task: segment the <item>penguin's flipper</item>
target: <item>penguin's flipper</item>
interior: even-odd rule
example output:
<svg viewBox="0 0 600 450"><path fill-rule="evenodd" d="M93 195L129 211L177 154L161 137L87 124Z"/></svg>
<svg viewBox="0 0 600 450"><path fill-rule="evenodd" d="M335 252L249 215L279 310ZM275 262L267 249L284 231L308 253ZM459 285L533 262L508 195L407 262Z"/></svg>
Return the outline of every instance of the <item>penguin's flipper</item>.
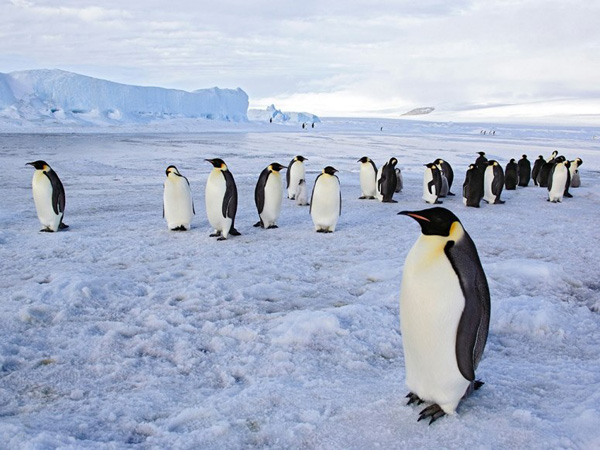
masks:
<svg viewBox="0 0 600 450"><path fill-rule="evenodd" d="M435 177L427 184L428 192L432 195L438 195L438 193L436 192L434 192L436 185Z"/></svg>
<svg viewBox="0 0 600 450"><path fill-rule="evenodd" d="M498 171L494 170L494 177L492 181L491 190L493 195L497 197L500 195L504 186L504 177L502 173L500 168L498 168L499 169Z"/></svg>
<svg viewBox="0 0 600 450"><path fill-rule="evenodd" d="M291 168L295 161L292 159L288 166L287 170L286 171L286 189L289 189L290 185L291 169Z"/></svg>
<svg viewBox="0 0 600 450"><path fill-rule="evenodd" d="M375 161L369 160L370 164L371 164L375 174L376 177L377 174L377 168L374 162Z"/></svg>
<svg viewBox="0 0 600 450"><path fill-rule="evenodd" d="M226 191L223 199L222 212L223 217L228 218L234 219L236 214L237 208L238 197L237 192L237 188L233 176L229 170L227 170L222 172L225 178L226 182ZM233 221L232 226L233 228Z"/></svg>
<svg viewBox="0 0 600 450"><path fill-rule="evenodd" d="M550 191L552 190L552 186L554 174L555 168L557 166L553 166L548 177L547 190Z"/></svg>
<svg viewBox="0 0 600 450"><path fill-rule="evenodd" d="M441 417L445 415L445 413L442 409L438 404L432 404L421 411L418 421L430 418L429 426L434 422Z"/></svg>
<svg viewBox="0 0 600 450"><path fill-rule="evenodd" d="M50 181L52 188L52 206L55 214L57 215L64 211L65 207L65 192L62 183L58 177L54 170L50 170L44 173Z"/></svg>
<svg viewBox="0 0 600 450"><path fill-rule="evenodd" d="M259 216L262 212L264 207L265 199L265 195L264 193L266 184L270 173L268 169L264 169L261 173L258 180L257 184L255 188L255 202Z"/></svg>
<svg viewBox="0 0 600 450"><path fill-rule="evenodd" d="M444 251L459 279L460 286L465 300L465 305L458 325L455 350L458 367L463 377L472 382L475 378L475 371L481 358L488 334L490 317L490 295L487 280L474 244L467 232L463 230L465 235L456 241L447 241Z"/></svg>

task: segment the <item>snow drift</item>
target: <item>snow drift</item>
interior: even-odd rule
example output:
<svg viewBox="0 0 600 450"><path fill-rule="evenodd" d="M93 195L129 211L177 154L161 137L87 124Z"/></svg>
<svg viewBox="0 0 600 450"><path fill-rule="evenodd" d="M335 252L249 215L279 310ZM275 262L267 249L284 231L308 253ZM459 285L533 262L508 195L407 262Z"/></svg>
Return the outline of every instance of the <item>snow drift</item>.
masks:
<svg viewBox="0 0 600 450"><path fill-rule="evenodd" d="M248 112L249 119L257 121L267 121L271 118L273 122L282 123L320 123L321 121L318 116L310 113L302 112L284 112L278 109L272 104L263 110L257 109L250 109Z"/></svg>
<svg viewBox="0 0 600 450"><path fill-rule="evenodd" d="M198 90L191 92L181 90L127 85L94 78L60 70L33 70L0 74L0 123L18 124L26 122L49 124L97 124L142 123L160 119L183 118L200 118L233 121L247 121L248 95L241 89L223 89L215 88Z"/></svg>

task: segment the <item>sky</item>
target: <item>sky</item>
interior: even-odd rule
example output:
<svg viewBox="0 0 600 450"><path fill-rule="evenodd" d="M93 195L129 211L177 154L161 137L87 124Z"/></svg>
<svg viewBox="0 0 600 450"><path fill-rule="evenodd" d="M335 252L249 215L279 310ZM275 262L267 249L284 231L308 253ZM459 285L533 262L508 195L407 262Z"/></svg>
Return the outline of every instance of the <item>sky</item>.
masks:
<svg viewBox="0 0 600 450"><path fill-rule="evenodd" d="M537 0L454 0L285 1L246 0L210 2L202 0L139 1L115 0L1 0L0 5L0 72L46 68L61 69L121 83L191 90L214 87L244 89L250 97L250 107L262 108L272 104L286 111L306 111L323 116L394 116L418 107L434 107L438 110L458 110L480 106L517 104L562 99L600 99L600 26L600 2Z"/></svg>

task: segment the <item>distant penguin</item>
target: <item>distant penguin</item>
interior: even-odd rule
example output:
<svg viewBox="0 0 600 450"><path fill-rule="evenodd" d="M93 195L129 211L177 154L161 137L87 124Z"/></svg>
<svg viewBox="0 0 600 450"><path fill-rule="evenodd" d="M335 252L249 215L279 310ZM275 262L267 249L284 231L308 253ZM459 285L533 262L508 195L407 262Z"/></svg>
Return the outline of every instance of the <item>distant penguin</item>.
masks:
<svg viewBox="0 0 600 450"><path fill-rule="evenodd" d="M475 164L470 164L466 173L465 180L463 184L463 202L466 206L479 208L481 200L483 197L483 175Z"/></svg>
<svg viewBox="0 0 600 450"><path fill-rule="evenodd" d="M182 175L174 165L170 165L166 170L166 179L164 183L163 204L163 216L167 223L169 229L175 231L188 231L191 227L191 222L195 211L188 179Z"/></svg>
<svg viewBox="0 0 600 450"><path fill-rule="evenodd" d="M484 383L474 377L485 347L489 330L490 314L490 293L486 277L475 244L456 216L447 209L436 207L420 211L403 211L399 213L417 221L421 228L421 234L406 257L403 271L400 301L400 323L405 363L408 404L428 402L433 403L421 411L418 420L429 420L429 425L446 414L454 414L460 401Z"/></svg>
<svg viewBox="0 0 600 450"><path fill-rule="evenodd" d="M531 176L531 166L530 162L527 158L527 155L524 154L517 164L518 168L518 186L523 187L527 187L529 183Z"/></svg>
<svg viewBox="0 0 600 450"><path fill-rule="evenodd" d="M500 199L500 198L504 185L504 176L503 169L497 161L493 160L488 160L488 166L484 174L484 195L483 199L490 204L503 204L506 202Z"/></svg>
<svg viewBox="0 0 600 450"><path fill-rule="evenodd" d="M511 158L505 169L505 190L515 190L518 183L518 166L514 158Z"/></svg>
<svg viewBox="0 0 600 450"><path fill-rule="evenodd" d="M278 227L276 223L279 217L281 210L283 194L283 184L279 171L286 168L278 163L274 162L264 169L261 173L255 188L255 202L260 220L254 226L270 229Z"/></svg>
<svg viewBox="0 0 600 450"><path fill-rule="evenodd" d="M295 197L295 192L298 185L300 179L305 179L305 168L304 161L309 160L300 155L296 155L290 162L287 169L286 176L286 188L288 191L288 198L293 200Z"/></svg>
<svg viewBox="0 0 600 450"><path fill-rule="evenodd" d="M544 165L546 161L545 160L543 156L544 155L540 155L539 154L538 159L535 160L531 175L535 186L538 186L538 182L539 174L543 165Z"/></svg>
<svg viewBox="0 0 600 450"><path fill-rule="evenodd" d="M479 153L478 151L479 157L476 159L475 164L479 170L483 173L484 173L486 168L487 168L487 164L488 160L485 155L485 152L481 151Z"/></svg>
<svg viewBox="0 0 600 450"><path fill-rule="evenodd" d="M570 180L569 162L562 156L556 159L548 178L548 201L556 203L557 202L562 202L565 192L568 191Z"/></svg>
<svg viewBox="0 0 600 450"><path fill-rule="evenodd" d="M443 196L454 196L455 194L451 192L452 184L453 184L454 176L453 170L450 164L446 161L440 158L435 161L438 166L442 172L443 176L446 178L448 187L447 188L447 193ZM444 188L441 189L444 190Z"/></svg>
<svg viewBox="0 0 600 450"><path fill-rule="evenodd" d="M380 201L388 203L398 203L393 198L397 185L397 178L395 170L398 160L393 156L387 163L385 163L381 169L381 175L378 181L377 188L381 197Z"/></svg>
<svg viewBox="0 0 600 450"><path fill-rule="evenodd" d="M300 206L304 206L308 205L308 195L306 182L304 179L300 179L298 185L296 189L295 200L297 205Z"/></svg>
<svg viewBox="0 0 600 450"><path fill-rule="evenodd" d="M551 170L554 165L558 153L557 151L553 151L550 157L547 158L545 162L542 166L538 175L537 179L539 187L547 187Z"/></svg>
<svg viewBox="0 0 600 450"><path fill-rule="evenodd" d="M40 231L47 232L55 232L69 227L63 222L65 207L65 193L63 185L55 171L43 160L26 163L36 169L33 176L32 183L33 196L38 218L43 227Z"/></svg>
<svg viewBox="0 0 600 450"><path fill-rule="evenodd" d="M328 165L317 178L313 187L310 204L310 212L315 228L317 232L330 233L335 231L338 220L341 214L342 202L339 178L335 174L338 170Z"/></svg>
<svg viewBox="0 0 600 450"><path fill-rule="evenodd" d="M580 187L581 183L579 172L579 168L582 164L583 163L581 158L578 158L570 162L570 168L571 182L570 186L574 188L576 188Z"/></svg>
<svg viewBox="0 0 600 450"><path fill-rule="evenodd" d="M442 203L438 198L442 188L442 179L441 174L439 169L435 163L428 163L430 164L425 164L425 168L423 182L423 198L426 202L431 204Z"/></svg>
<svg viewBox="0 0 600 450"><path fill-rule="evenodd" d="M230 234L236 236L241 234L235 228L235 217L237 210L237 203L238 199L237 188L233 176L225 163L221 158L205 159L212 164L213 168L208 178L206 186L205 195L206 210L209 223L216 230L210 237L218 237L218 240L225 240Z"/></svg>
<svg viewBox="0 0 600 450"><path fill-rule="evenodd" d="M360 177L361 195L358 199L375 199L377 194L377 187L376 183L377 177L377 168L374 162L368 157L364 156L357 161L361 163L360 168Z"/></svg>
<svg viewBox="0 0 600 450"><path fill-rule="evenodd" d="M399 193L402 192L403 188L403 178L400 167L395 169L395 170L397 182L395 193Z"/></svg>

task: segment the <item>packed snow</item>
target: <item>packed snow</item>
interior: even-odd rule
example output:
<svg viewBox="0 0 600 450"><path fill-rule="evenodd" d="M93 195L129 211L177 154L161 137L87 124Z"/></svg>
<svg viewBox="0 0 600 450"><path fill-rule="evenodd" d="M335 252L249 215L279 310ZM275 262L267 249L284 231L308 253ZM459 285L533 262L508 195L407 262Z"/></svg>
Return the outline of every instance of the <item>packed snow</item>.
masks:
<svg viewBox="0 0 600 450"><path fill-rule="evenodd" d="M0 127L9 127L33 129L43 126L55 127L66 126L117 126L123 124L147 123L152 121L178 118L197 118L239 121L247 121L248 95L241 89L202 89L191 92L181 90L127 85L94 78L60 70L44 70L17 71L5 75L0 72Z"/></svg>
<svg viewBox="0 0 600 450"><path fill-rule="evenodd" d="M207 121L197 133L3 134L0 215L1 290L0 317L0 440L4 449L180 448L185 449L291 448L348 449L395 448L550 448L591 449L600 447L600 284L597 276L600 265L600 160L598 128L420 122L416 121L324 119L314 130L260 122L236 124ZM458 216L476 244L490 285L492 310L489 340L477 374L486 384L460 405L457 414L428 425L417 420L420 407L405 406L404 364L399 321L399 295L404 259L420 232L418 224L396 212L430 207L421 200L423 165L441 156L455 168L454 196L443 203ZM570 159L582 157L581 188L572 189L573 198L556 204L547 201L547 190L532 186L502 193L507 204L465 208L460 194L466 168L481 150L504 165L512 158L547 156L555 149ZM275 161L285 165L297 154L305 155L309 189L326 164L338 168L343 198L342 215L333 234L316 234L307 208L285 198L278 229L264 230L250 226L258 219L252 194L261 169ZM236 226L243 235L219 242L210 237L204 206L204 185L212 167L204 158L224 158L236 180L240 196ZM66 189L66 231L40 234L31 191L32 168L26 162L44 158L60 176ZM398 158L405 183L395 205L360 199L358 158L367 155L381 167L392 155ZM190 232L170 232L161 214L165 168L172 163L190 180L196 211ZM493 128L495 135L483 135L480 130Z"/></svg>

